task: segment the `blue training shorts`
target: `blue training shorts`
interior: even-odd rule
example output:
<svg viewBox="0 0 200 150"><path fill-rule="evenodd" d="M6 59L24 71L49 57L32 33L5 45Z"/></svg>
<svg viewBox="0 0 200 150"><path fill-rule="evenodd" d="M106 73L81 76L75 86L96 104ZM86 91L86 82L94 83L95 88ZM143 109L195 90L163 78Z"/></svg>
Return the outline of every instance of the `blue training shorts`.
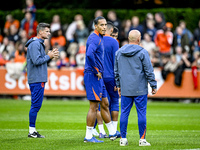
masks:
<svg viewBox="0 0 200 150"><path fill-rule="evenodd" d="M104 98L107 97L106 92L107 92L104 84L103 79L99 79L98 81L98 77L92 72L85 72L84 75L84 80L86 92L87 98L88 100L92 100L101 101L103 97Z"/></svg>

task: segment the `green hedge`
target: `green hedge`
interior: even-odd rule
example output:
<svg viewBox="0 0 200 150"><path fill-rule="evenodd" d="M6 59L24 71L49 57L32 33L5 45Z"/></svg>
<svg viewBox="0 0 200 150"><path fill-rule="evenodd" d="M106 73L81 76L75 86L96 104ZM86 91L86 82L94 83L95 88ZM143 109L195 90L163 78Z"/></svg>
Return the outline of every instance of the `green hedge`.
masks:
<svg viewBox="0 0 200 150"><path fill-rule="evenodd" d="M173 23L175 27L178 25L179 20L185 20L187 23L187 27L193 32L194 29L198 26L198 22L200 15L200 9L184 8L157 8L153 9L139 9L135 10L127 9L115 9L117 15L120 20L129 19L134 15L140 16L139 17L142 22L144 20L147 13L150 12L154 14L157 12L163 12L167 21L169 21ZM90 20L94 18L94 13L97 9L52 9L48 10L44 9L38 9L36 14L36 18L38 22L46 22L51 23L53 14L57 14L61 16L61 23L64 24L72 22L75 15L78 13L82 14L86 25L88 24ZM0 28L3 29L4 24L6 15L10 13L11 14L17 19L21 21L24 16L24 15L21 10L5 11L1 11L0 9ZM107 13L110 9L103 9L104 17L106 17Z"/></svg>

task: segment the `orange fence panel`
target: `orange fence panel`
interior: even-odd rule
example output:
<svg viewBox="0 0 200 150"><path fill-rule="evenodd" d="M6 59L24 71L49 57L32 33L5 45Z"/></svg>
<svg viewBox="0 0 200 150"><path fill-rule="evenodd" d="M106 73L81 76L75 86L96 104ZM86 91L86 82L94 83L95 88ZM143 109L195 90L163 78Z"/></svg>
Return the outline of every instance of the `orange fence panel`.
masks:
<svg viewBox="0 0 200 150"><path fill-rule="evenodd" d="M64 69L60 70L52 69L48 69L48 81L45 85L45 93L43 94L50 96L85 96L86 94L83 84L83 73L81 70L77 69ZM29 86L27 82L27 76L23 75L17 80L12 79L4 68L0 68L0 94L6 94L23 95L30 94Z"/></svg>
<svg viewBox="0 0 200 150"><path fill-rule="evenodd" d="M86 94L83 83L83 70L75 69L63 69L59 70L53 69L48 69L48 81L45 86L45 95L48 96L86 96ZM163 80L161 75L161 71L159 68L155 68L154 70L157 82L158 82L158 93L152 96L151 93L151 89L149 85L149 97L154 98L200 98L200 84L197 89L194 89L193 84L193 82L191 70L185 70L183 74L182 83L183 84L179 87L174 84L174 76L171 72L167 77L166 81ZM0 95L26 95L30 94L28 82L27 84L27 77L26 75L22 75L19 79L20 80L15 80L10 77L5 68L0 68ZM198 71L198 83L199 85L199 81L200 71Z"/></svg>

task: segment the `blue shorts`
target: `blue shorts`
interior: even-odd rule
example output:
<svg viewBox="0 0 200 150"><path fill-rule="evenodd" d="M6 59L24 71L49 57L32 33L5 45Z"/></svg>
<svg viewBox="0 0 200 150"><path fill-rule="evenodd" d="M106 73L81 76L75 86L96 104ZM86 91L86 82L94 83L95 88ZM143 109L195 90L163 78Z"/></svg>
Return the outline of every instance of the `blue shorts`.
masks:
<svg viewBox="0 0 200 150"><path fill-rule="evenodd" d="M87 98L88 100L92 100L101 101L103 97L104 98L107 97L106 91L107 92L104 84L103 79L99 79L98 81L98 77L92 72L85 72L84 75L84 80L86 92Z"/></svg>
<svg viewBox="0 0 200 150"><path fill-rule="evenodd" d="M115 79L113 78L104 78L104 80L103 78L106 89L108 93L108 97L109 105L110 112L113 111L119 111L119 98L118 91L114 91L114 87L116 86L115 81Z"/></svg>

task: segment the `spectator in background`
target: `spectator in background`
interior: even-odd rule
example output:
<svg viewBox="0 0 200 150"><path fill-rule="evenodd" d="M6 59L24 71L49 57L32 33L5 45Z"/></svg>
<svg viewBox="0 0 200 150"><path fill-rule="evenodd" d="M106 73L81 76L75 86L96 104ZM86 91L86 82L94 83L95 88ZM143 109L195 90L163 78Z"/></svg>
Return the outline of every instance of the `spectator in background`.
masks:
<svg viewBox="0 0 200 150"><path fill-rule="evenodd" d="M11 25L10 28L10 33L8 37L9 41L10 41L14 43L15 43L20 40L20 37L18 33L18 30L15 25Z"/></svg>
<svg viewBox="0 0 200 150"><path fill-rule="evenodd" d="M25 15L26 20L24 24L21 29L26 31L27 35L28 40L29 39L35 36L36 36L36 30L38 23L36 20L33 22L33 26L34 27L30 28L31 24L32 20L31 22L32 16L30 12L27 12Z"/></svg>
<svg viewBox="0 0 200 150"><path fill-rule="evenodd" d="M82 20L83 20L83 18L81 14L77 14L76 16L75 14L74 20L70 25L69 23L68 29L66 31L66 38L67 42L71 43L75 41L74 36L75 32L77 28L77 21Z"/></svg>
<svg viewBox="0 0 200 150"><path fill-rule="evenodd" d="M67 56L65 51L61 51L60 54L60 58L56 63L58 69L61 69L63 67L69 67L69 60Z"/></svg>
<svg viewBox="0 0 200 150"><path fill-rule="evenodd" d="M174 51L176 46L181 46L183 50L188 52L189 54L190 50L189 43L189 39L187 35L183 33L183 29L179 26L177 27L176 28L176 32L175 30L176 34L174 36L173 43Z"/></svg>
<svg viewBox="0 0 200 150"><path fill-rule="evenodd" d="M183 52L183 50L181 46L180 46L176 46L175 48L175 52L176 60L179 64L182 58Z"/></svg>
<svg viewBox="0 0 200 150"><path fill-rule="evenodd" d="M153 56L153 53L157 48L155 44L152 40L151 36L147 33L144 34L144 39L141 41L142 47L148 51L150 58L150 60Z"/></svg>
<svg viewBox="0 0 200 150"><path fill-rule="evenodd" d="M85 65L86 53L86 46L84 45L80 45L79 48L79 50L77 54L76 53L76 58L77 70L78 70L80 74L84 76L84 69ZM84 85L84 82L82 82L82 85Z"/></svg>
<svg viewBox="0 0 200 150"><path fill-rule="evenodd" d="M175 72L174 71L175 77L175 81L174 81L177 86L181 86L182 80L182 75L185 69L186 68L190 68L191 66L191 64L192 60L190 56L189 58L189 55L187 51L183 51L182 58L180 62L179 61L179 65Z"/></svg>
<svg viewBox="0 0 200 150"><path fill-rule="evenodd" d="M131 20L132 25L131 26L129 30L129 31L133 30L137 30L140 31L142 37L141 37L143 40L144 28L142 24L140 24L140 21L138 16L133 16Z"/></svg>
<svg viewBox="0 0 200 150"><path fill-rule="evenodd" d="M122 27L119 37L120 42L125 41L123 40L128 40L128 34L130 30L131 26L131 20L129 19L125 19L124 21L123 19L122 26Z"/></svg>
<svg viewBox="0 0 200 150"><path fill-rule="evenodd" d="M197 89L198 87L198 75L197 71L200 67L200 52L199 51L195 51L193 54L193 59L194 59L191 65L192 70L192 74L193 80L194 89Z"/></svg>
<svg viewBox="0 0 200 150"><path fill-rule="evenodd" d="M67 54L69 54L69 62L71 67L75 67L76 65L76 61L75 57L78 51L79 46L78 45L76 42L72 42L72 44L71 42L67 50Z"/></svg>
<svg viewBox="0 0 200 150"><path fill-rule="evenodd" d="M16 45L16 50L14 54L14 62L25 63L26 59L25 48L23 43L19 42L17 42Z"/></svg>
<svg viewBox="0 0 200 150"><path fill-rule="evenodd" d="M84 69L85 64L85 60L86 54L85 56L86 50L86 46L84 45L80 45L79 48L79 50L77 54L76 53L76 58L77 66L80 70L81 67L83 71Z"/></svg>
<svg viewBox="0 0 200 150"><path fill-rule="evenodd" d="M76 67L76 59L75 55L71 55L70 57L69 55L69 59L70 67Z"/></svg>
<svg viewBox="0 0 200 150"><path fill-rule="evenodd" d="M148 51L151 61L153 67L159 67L160 65L160 61L159 56L158 49L155 44L152 40L152 37L147 33L145 33L144 36L144 38L141 42L141 46Z"/></svg>
<svg viewBox="0 0 200 150"><path fill-rule="evenodd" d="M82 44L86 44L86 41L89 34L89 32L84 23L83 20L79 20L78 22L77 20L77 28L75 32L75 36L76 40L78 43L79 44L84 43Z"/></svg>
<svg viewBox="0 0 200 150"><path fill-rule="evenodd" d="M15 62L15 57L13 56L11 56L9 60L6 64L6 69L11 78L16 79L14 80L18 80L22 74L23 72L23 63L19 62Z"/></svg>
<svg viewBox="0 0 200 150"><path fill-rule="evenodd" d="M28 41L27 34L25 30L21 30L19 33L20 38L20 42L22 42L24 44Z"/></svg>
<svg viewBox="0 0 200 150"><path fill-rule="evenodd" d="M155 23L154 16L152 13L148 13L147 12L146 17L142 24L143 24L143 26L146 33L147 27L147 22L150 20L154 21Z"/></svg>
<svg viewBox="0 0 200 150"><path fill-rule="evenodd" d="M154 39L157 29L155 27L155 21L153 20L149 20L151 19L147 20L146 25L146 33L148 33L151 37L152 41L154 41Z"/></svg>
<svg viewBox="0 0 200 150"><path fill-rule="evenodd" d="M66 47L66 40L62 33L62 30L61 29L57 29L59 30L55 30L52 34L52 38L51 36L50 42L52 47L57 47L60 52L63 51L65 51Z"/></svg>
<svg viewBox="0 0 200 150"><path fill-rule="evenodd" d="M34 22L36 19L36 6L34 4L34 0L26 0L26 8L21 11L24 13L29 13L27 12L31 13L31 19L29 20L27 20L26 16L23 20L22 18L21 25L22 30L24 28L26 27L24 27L26 22L28 21L30 24L29 23L29 28L30 30L34 28Z"/></svg>
<svg viewBox="0 0 200 150"><path fill-rule="evenodd" d="M16 19L15 20L11 14L8 14L6 17L6 22L4 26L4 32L7 37L10 33L9 32L11 25L14 25L16 28L18 32L20 26L20 22Z"/></svg>
<svg viewBox="0 0 200 150"><path fill-rule="evenodd" d="M170 55L171 53L171 47L173 40L173 33L171 31L172 24L170 23L166 23L166 25L162 28L164 29L157 30L154 41L155 41L156 46L159 48L159 51L161 55Z"/></svg>
<svg viewBox="0 0 200 150"><path fill-rule="evenodd" d="M113 23L115 27L116 26L119 30L120 32L121 30L121 22L118 18L116 12L114 10L110 10L107 15L107 21L109 21Z"/></svg>
<svg viewBox="0 0 200 150"><path fill-rule="evenodd" d="M50 25L50 29L52 33L57 30L63 29L61 27L60 16L56 14L56 15L53 16L52 21Z"/></svg>
<svg viewBox="0 0 200 150"><path fill-rule="evenodd" d="M156 22L155 26L157 30L162 29L164 28L162 27L164 27L166 22L165 19L164 14L162 12L159 12L155 13L155 22Z"/></svg>
<svg viewBox="0 0 200 150"><path fill-rule="evenodd" d="M92 33L94 30L95 29L94 24L94 19L90 20L88 27L89 31L89 33ZM100 16L103 16L103 11L99 9L95 11L94 18L96 18Z"/></svg>
<svg viewBox="0 0 200 150"><path fill-rule="evenodd" d="M164 66L164 67L161 72L163 78L165 81L167 77L170 72L172 73L176 73L175 72L177 69L179 65L179 64L176 60L176 56L175 55L171 55L169 60Z"/></svg>
<svg viewBox="0 0 200 150"><path fill-rule="evenodd" d="M4 37L2 45L0 47L0 54L4 51L8 52L9 56L11 56L13 54L15 50L14 43L10 42L8 38L9 37Z"/></svg>
<svg viewBox="0 0 200 150"><path fill-rule="evenodd" d="M7 50L5 50L1 52L0 55L0 66L5 66L6 64L9 60L9 54Z"/></svg>
<svg viewBox="0 0 200 150"><path fill-rule="evenodd" d="M194 51L200 51L200 19L198 22L198 26L199 27L195 28L193 36L194 36L194 42L193 40L194 49L193 47Z"/></svg>
<svg viewBox="0 0 200 150"><path fill-rule="evenodd" d="M183 30L183 34L186 34L188 36L189 42L190 47L191 46L193 41L193 35L189 29L187 29L186 24L187 23L183 20L181 20L179 24L179 25L182 29Z"/></svg>

